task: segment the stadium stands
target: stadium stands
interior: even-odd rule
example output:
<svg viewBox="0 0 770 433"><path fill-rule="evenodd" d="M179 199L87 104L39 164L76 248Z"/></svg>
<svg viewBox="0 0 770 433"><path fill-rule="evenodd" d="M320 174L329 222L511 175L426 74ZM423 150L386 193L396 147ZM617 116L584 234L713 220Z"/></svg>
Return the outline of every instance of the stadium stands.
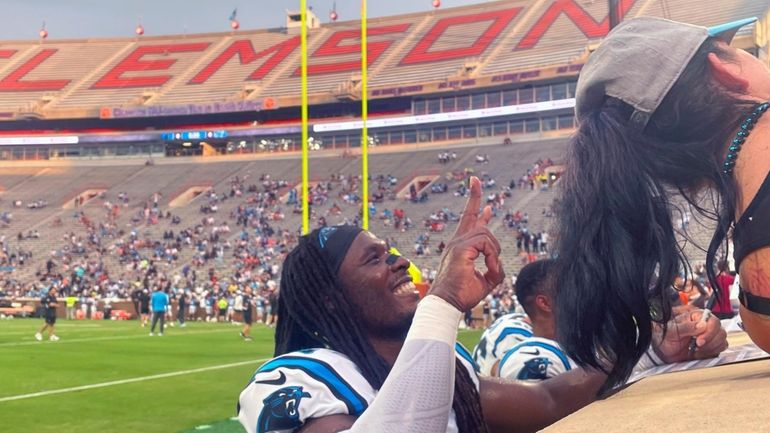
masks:
<svg viewBox="0 0 770 433"><path fill-rule="evenodd" d="M145 106L173 106L206 102L223 102L271 97L286 106L297 105L299 52L297 35L282 28L214 34L97 40L15 42L5 45L0 55L0 88L3 92L0 110L34 112L45 116L58 117L76 112L78 117L98 117L102 107ZM605 2L579 2L575 0L499 1L422 13L372 19L369 26L371 81L369 87L376 98L379 90L415 85L411 93L423 93L437 88L425 85L460 78L478 81L463 83L462 87L478 87L494 83L500 74L524 71L533 73L527 79L538 79L537 68L580 65L591 41L598 40L609 30ZM352 80L354 88L358 74L358 22L351 21L323 25L310 31L310 94L316 102L335 102L335 89ZM620 4L623 16L656 15L701 24L722 22L748 16L763 16L770 4L767 0L747 2L709 2L707 6L697 0L686 0L670 3L654 0L623 0ZM573 75L577 71L569 70L557 74Z"/></svg>
<svg viewBox="0 0 770 433"><path fill-rule="evenodd" d="M118 216L110 224L123 232L122 236L105 236L101 246L112 251L102 256L109 274L115 276L123 272L113 248L119 239L127 239L132 230L157 241L165 231L192 227L208 216L199 210L208 200L203 193L182 206L170 208L167 203L193 186L209 187L220 196L229 192L231 180L237 176L246 184L259 184L258 178L268 175L274 180L284 179L294 186L298 181L299 161L295 159L277 159L266 161L238 161L174 164L106 166L79 166L5 170L0 177L0 183L5 189L0 202L0 211L12 211L13 219L4 231L8 252L19 248L32 253L34 260L7 276L29 284L54 250L59 258L68 242L62 240L71 234L87 240L89 232L83 216L92 224L109 223L105 202L120 203L118 195L125 194L130 198L126 205L121 204ZM425 268L434 269L438 263L437 245L442 240L446 242L454 229L451 221L442 233L430 233L432 254L416 257L410 254L417 236L428 231L422 224L431 212L445 208L459 215L464 199L454 195L456 181L444 179L451 173L462 173L467 169L480 176L485 174L497 181L497 188L485 190L485 194L502 191L511 181L519 178L535 161L563 153L563 140L518 144L515 149L505 146L456 148L458 158L450 164L438 164L435 151L387 153L376 154L370 159L373 173L393 176L398 179L395 191L404 186L414 175L439 174L438 181L449 183L449 193L429 194L425 204L392 199L376 204L378 216L384 209L402 208L413 223L413 228L403 232L387 226L376 216L372 216L370 228L379 235L395 241L404 252ZM322 215L331 224L354 221L360 205L347 204L334 188L325 204L314 207L314 227ZM338 173L356 177L360 169L360 158L321 157L310 160L312 179L327 180L330 174ZM534 218L552 199L552 192L515 190L504 208L530 213ZM228 224L232 229L227 239L234 240L240 235L232 212L246 204L251 194L219 203L214 225ZM159 193L159 210L181 218L181 224L175 226L168 220L159 220L156 226L136 217L151 201L154 193ZM516 269L523 264L514 249L515 233L499 222L493 226L507 245L504 260L509 269ZM300 216L292 213L291 206L281 203L277 207L284 216L283 221L269 222L276 230L284 228L294 234L300 225ZM104 197L95 197L82 205L73 208L70 202L88 189L104 189ZM194 257L191 250L181 251L180 258L167 271L175 272ZM231 272L234 264L229 257L212 265L219 271ZM27 206L33 200L47 200L48 207L30 210ZM16 233L24 234L38 230L41 238L17 240ZM489 154L490 164L476 164L475 156L482 153ZM547 221L534 219L530 226L539 230L547 229ZM339 217L326 214L335 203L343 209ZM502 157L512 152L522 156L512 160ZM21 207L12 206L15 201L21 201ZM498 217L501 221L504 212L501 208ZM151 250L142 254L152 257ZM286 188L277 195L285 195Z"/></svg>

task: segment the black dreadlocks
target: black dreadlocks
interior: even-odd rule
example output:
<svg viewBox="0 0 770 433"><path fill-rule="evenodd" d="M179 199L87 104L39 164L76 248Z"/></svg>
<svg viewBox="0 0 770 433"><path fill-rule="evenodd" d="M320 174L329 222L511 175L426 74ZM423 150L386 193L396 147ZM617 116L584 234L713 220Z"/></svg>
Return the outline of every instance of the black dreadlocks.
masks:
<svg viewBox="0 0 770 433"><path fill-rule="evenodd" d="M374 389L380 389L390 371L388 363L376 353L356 319L356 310L340 289L341 285L318 249L318 229L310 234L301 238L297 247L288 254L283 266L278 304L278 318L275 337L275 356L310 348L328 348L345 354L359 367L364 377ZM479 394L468 372L461 364L457 363L455 373L455 387L452 405L460 433L487 433L488 429L483 417Z"/></svg>

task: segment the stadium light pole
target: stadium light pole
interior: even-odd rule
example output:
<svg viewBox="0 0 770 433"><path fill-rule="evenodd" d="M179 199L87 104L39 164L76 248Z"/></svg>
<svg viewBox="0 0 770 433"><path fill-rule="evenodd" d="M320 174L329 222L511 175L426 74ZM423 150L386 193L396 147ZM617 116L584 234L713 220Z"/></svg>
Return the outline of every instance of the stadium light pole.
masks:
<svg viewBox="0 0 770 433"><path fill-rule="evenodd" d="M308 185L308 104L307 71L307 28L306 24L307 20L307 0L300 0L301 4L301 71L301 129L302 151L302 233L305 234L309 233L309 207L308 200L309 196Z"/></svg>
<svg viewBox="0 0 770 433"><path fill-rule="evenodd" d="M362 225L364 230L368 230L369 226L369 221L368 206L369 202L368 191L368 130L367 126L368 110L367 78L368 62L367 21L367 0L361 0L361 104L362 132L362 141L361 145L362 153Z"/></svg>

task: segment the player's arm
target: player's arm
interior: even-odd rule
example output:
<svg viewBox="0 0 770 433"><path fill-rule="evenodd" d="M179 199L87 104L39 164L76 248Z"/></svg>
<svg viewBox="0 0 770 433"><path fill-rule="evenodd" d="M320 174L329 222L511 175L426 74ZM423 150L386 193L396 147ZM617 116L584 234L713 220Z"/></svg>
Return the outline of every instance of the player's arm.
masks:
<svg viewBox="0 0 770 433"><path fill-rule="evenodd" d="M597 393L607 377L603 373L576 369L548 380L537 383L525 383L490 377L480 377L480 396L485 419L492 432L531 432L539 430L591 403L597 398Z"/></svg>

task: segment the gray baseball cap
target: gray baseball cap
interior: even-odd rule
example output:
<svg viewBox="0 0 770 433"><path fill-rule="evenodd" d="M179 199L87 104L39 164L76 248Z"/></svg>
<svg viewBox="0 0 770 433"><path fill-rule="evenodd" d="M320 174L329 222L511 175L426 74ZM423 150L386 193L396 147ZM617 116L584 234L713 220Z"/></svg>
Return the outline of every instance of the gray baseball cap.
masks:
<svg viewBox="0 0 770 433"><path fill-rule="evenodd" d="M602 106L606 97L613 97L621 100L635 108L630 120L640 130L644 128L655 111L681 75L704 42L711 36L729 43L741 27L755 22L758 18L749 18L709 28L682 23L654 17L639 17L624 22L614 29L591 55L579 76L576 94L576 112L578 118Z"/></svg>

